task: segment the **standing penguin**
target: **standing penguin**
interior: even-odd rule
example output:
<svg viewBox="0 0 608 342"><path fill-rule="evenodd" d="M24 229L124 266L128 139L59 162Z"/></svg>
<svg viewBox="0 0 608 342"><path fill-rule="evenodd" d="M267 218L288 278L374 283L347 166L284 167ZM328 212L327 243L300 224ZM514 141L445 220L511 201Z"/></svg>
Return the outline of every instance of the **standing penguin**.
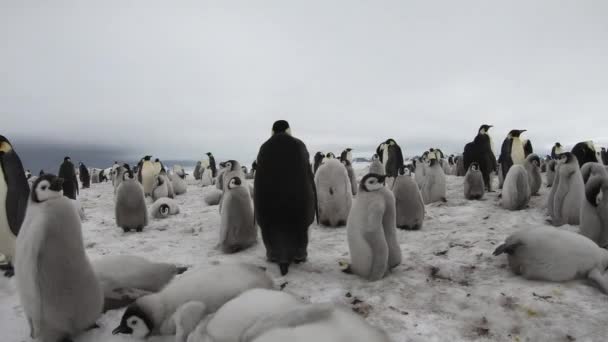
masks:
<svg viewBox="0 0 608 342"><path fill-rule="evenodd" d="M576 156L573 153L567 152L560 155L559 165L557 169L556 178L555 182L548 200L549 213L551 217L552 225L559 226L566 224L578 225L580 221L580 209L584 199L585 192L585 188L583 179Z"/></svg>
<svg viewBox="0 0 608 342"><path fill-rule="evenodd" d="M160 174L161 171L165 169L163 164L162 163L159 159L160 158L156 158L153 164L154 166L154 174L156 175Z"/></svg>
<svg viewBox="0 0 608 342"><path fill-rule="evenodd" d="M559 156L564 152L561 143L557 142L556 142L552 148L551 153L551 158L555 160L559 159Z"/></svg>
<svg viewBox="0 0 608 342"><path fill-rule="evenodd" d="M556 160L551 159L547 163L547 170L546 175L547 187L552 187L554 183L555 176L556 170L556 164L557 164Z"/></svg>
<svg viewBox="0 0 608 342"><path fill-rule="evenodd" d="M509 210L519 210L523 209L528 205L531 195L527 172L523 165L515 164L509 170L504 181L501 202L502 207Z"/></svg>
<svg viewBox="0 0 608 342"><path fill-rule="evenodd" d="M315 175L316 190L318 198L319 219L322 224L330 227L345 226L352 203L352 194L351 183L346 169L342 163L337 159L330 159L323 162Z"/></svg>
<svg viewBox="0 0 608 342"><path fill-rule="evenodd" d="M417 230L422 229L425 212L425 208L421 193L416 183L411 177L409 169L403 165L399 170L399 174L395 180L392 190L395 198L396 210L396 226L401 229L410 230Z"/></svg>
<svg viewBox="0 0 608 342"><path fill-rule="evenodd" d="M193 176L195 179L196 180L201 180L202 176L203 169L202 166L202 162L200 161L198 161L193 172Z"/></svg>
<svg viewBox="0 0 608 342"><path fill-rule="evenodd" d="M485 188L484 184L483 175L477 162L472 162L469 167L469 169L464 179L464 195L466 199L473 200L479 200L483 198L485 192Z"/></svg>
<svg viewBox="0 0 608 342"><path fill-rule="evenodd" d="M115 210L116 224L126 232L134 229L140 233L148 223L148 217L146 204L142 187L135 178L131 170L127 170L123 176L123 180L117 191L116 197Z"/></svg>
<svg viewBox="0 0 608 342"><path fill-rule="evenodd" d="M256 243L257 239L257 231L255 223L251 197L247 188L240 177L233 177L228 180L224 193L222 203L220 237L219 246L224 253L234 253L246 249Z"/></svg>
<svg viewBox="0 0 608 342"><path fill-rule="evenodd" d="M302 141L291 136L290 128L287 121L279 120L273 124L272 135L260 148L257 158L257 169L254 186L254 199L255 215L261 229L264 243L266 247L268 261L279 263L282 275L287 274L290 263L305 261L307 257L308 229L314 220L317 203L315 186L312 172L309 162L309 155L305 145Z"/></svg>
<svg viewBox="0 0 608 342"><path fill-rule="evenodd" d="M351 148L347 148L341 152L340 159L341 162L346 161L350 161L348 162L352 163L352 150Z"/></svg>
<svg viewBox="0 0 608 342"><path fill-rule="evenodd" d="M471 163L476 162L478 165L479 170L482 174L484 184L486 189L490 192L492 191L492 172L497 169L497 162L493 151L492 140L488 133L489 129L494 126L484 124L479 128L478 133L473 142L467 144L464 149L463 157L464 167L466 170L470 170Z"/></svg>
<svg viewBox="0 0 608 342"><path fill-rule="evenodd" d="M464 163L463 156L461 155L456 157L455 156L456 170L456 176L462 177L466 175L467 170L464 167Z"/></svg>
<svg viewBox="0 0 608 342"><path fill-rule="evenodd" d="M421 190L423 198L425 204L428 204L440 201L447 202L446 193L446 177L437 157L437 153L429 153L429 163L428 167L425 171L424 183Z"/></svg>
<svg viewBox="0 0 608 342"><path fill-rule="evenodd" d="M385 168L383 164L381 162L378 155L374 154L372 157L372 161L369 167L369 169L368 173L378 174L381 175L385 175Z"/></svg>
<svg viewBox="0 0 608 342"><path fill-rule="evenodd" d="M526 142L520 138L521 133L525 132L527 130L511 130L503 143L501 149L501 154L498 161L501 165L501 170L503 178L506 182L506 176L509 170L512 165L523 165L524 162L528 154L527 151L532 149L529 140ZM531 147L525 147L529 145Z"/></svg>
<svg viewBox="0 0 608 342"><path fill-rule="evenodd" d="M598 162L598 161L594 145L592 141L588 141L584 142L579 142L573 147L571 152L575 156L578 161L580 167L582 167L585 163L590 162Z"/></svg>
<svg viewBox="0 0 608 342"><path fill-rule="evenodd" d="M598 246L605 248L608 244L608 175L592 176L585 186L585 199L581 207L580 220L580 233L598 244Z"/></svg>
<svg viewBox="0 0 608 342"><path fill-rule="evenodd" d="M151 196L154 185L155 166L151 160L151 156L148 155L143 158L138 169L138 178L141 183L142 184L145 196Z"/></svg>
<svg viewBox="0 0 608 342"><path fill-rule="evenodd" d="M540 158L535 154L530 154L526 159L523 165L526 170L530 187L530 191L531 195L538 195L538 193L542 184L542 181L540 169Z"/></svg>
<svg viewBox="0 0 608 342"><path fill-rule="evenodd" d="M77 212L71 201L61 195L62 179L50 174L38 178L34 185L22 229L17 241L16 269L17 287L25 314L31 330L31 337L46 342L68 341L93 325L102 312L103 300L102 289L87 257L83 243L81 223Z"/></svg>
<svg viewBox="0 0 608 342"><path fill-rule="evenodd" d="M400 247L396 237L396 209L394 194L383 185L386 176L374 174L367 174L361 181L358 195L354 202L347 223L347 232L348 242L351 259L350 267L347 271L369 280L374 281L382 279L391 269L399 265L402 257Z"/></svg>
<svg viewBox="0 0 608 342"><path fill-rule="evenodd" d="M600 153L601 157L601 161L603 165L608 165L608 152L605 147L602 147Z"/></svg>
<svg viewBox="0 0 608 342"><path fill-rule="evenodd" d="M217 171L215 159L211 152L207 152L208 159L209 163L209 168L211 169L212 173L212 177L215 178L217 173Z"/></svg>
<svg viewBox="0 0 608 342"><path fill-rule="evenodd" d="M90 185L91 181L89 172L86 166L81 162L79 164L79 174L80 180L82 184L82 188L90 188Z"/></svg>
<svg viewBox="0 0 608 342"><path fill-rule="evenodd" d="M5 275L9 277L14 274L13 269L12 262L15 252L15 243L25 216L30 188L24 173L23 167L19 157L8 140L4 136L0 135L0 252L5 256L7 263L4 265L0 265L0 269L5 270Z"/></svg>
<svg viewBox="0 0 608 342"><path fill-rule="evenodd" d="M203 169L201 179L201 183L203 187L213 185L213 178L211 169L208 167Z"/></svg>
<svg viewBox="0 0 608 342"><path fill-rule="evenodd" d="M314 173L316 174L317 170L325 157L326 156L322 153L324 152L317 152L314 157L313 172Z"/></svg>
<svg viewBox="0 0 608 342"><path fill-rule="evenodd" d="M383 160L385 166L385 170L387 177L396 177L398 174L398 170L404 163L403 155L401 149L393 139L388 139L385 144L385 148L387 152L388 158L387 160Z"/></svg>
<svg viewBox="0 0 608 342"><path fill-rule="evenodd" d="M71 199L76 200L79 188L74 166L71 162L70 157L65 156L64 161L60 167L58 176L64 180L63 187L63 195Z"/></svg>
<svg viewBox="0 0 608 342"><path fill-rule="evenodd" d="M424 157L419 157L421 158L414 159L414 168L415 180L420 190L423 186L424 185L426 172L428 166L425 161Z"/></svg>
<svg viewBox="0 0 608 342"><path fill-rule="evenodd" d="M355 173L351 163L348 159L341 162L345 166L350 181L351 187L351 192L354 197L357 193L357 181Z"/></svg>
<svg viewBox="0 0 608 342"><path fill-rule="evenodd" d="M173 183L165 170L161 170L159 177L163 178L163 182L167 184L168 192L168 197L171 198L175 198L175 191L173 185Z"/></svg>

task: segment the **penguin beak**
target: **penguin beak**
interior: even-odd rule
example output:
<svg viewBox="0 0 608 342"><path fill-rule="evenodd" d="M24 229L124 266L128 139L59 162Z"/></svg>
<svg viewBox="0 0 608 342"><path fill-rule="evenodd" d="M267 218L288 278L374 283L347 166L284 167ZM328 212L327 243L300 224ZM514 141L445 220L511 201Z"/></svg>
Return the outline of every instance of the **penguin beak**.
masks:
<svg viewBox="0 0 608 342"><path fill-rule="evenodd" d="M56 177L52 182L49 188L52 191L61 191L62 189L62 185L64 181L63 178Z"/></svg>
<svg viewBox="0 0 608 342"><path fill-rule="evenodd" d="M112 331L113 336L114 335L121 334L132 334L133 332L132 328L129 327L123 324L120 325Z"/></svg>
<svg viewBox="0 0 608 342"><path fill-rule="evenodd" d="M520 134L525 132L528 130L525 129L523 130L519 130L519 132Z"/></svg>

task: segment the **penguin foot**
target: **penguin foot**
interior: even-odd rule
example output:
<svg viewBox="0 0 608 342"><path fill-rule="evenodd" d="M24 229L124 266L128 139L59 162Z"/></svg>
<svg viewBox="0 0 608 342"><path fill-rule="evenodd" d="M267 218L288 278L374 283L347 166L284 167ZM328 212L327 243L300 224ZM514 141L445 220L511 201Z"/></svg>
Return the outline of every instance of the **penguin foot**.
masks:
<svg viewBox="0 0 608 342"><path fill-rule="evenodd" d="M143 231L143 227L141 226L136 228L136 232L142 232Z"/></svg>
<svg viewBox="0 0 608 342"><path fill-rule="evenodd" d="M15 273L14 274L14 269L9 269L11 270L7 270L4 272L4 276L8 278L9 278L13 277Z"/></svg>
<svg viewBox="0 0 608 342"><path fill-rule="evenodd" d="M66 337L64 338L59 342L73 342L73 340L68 337Z"/></svg>

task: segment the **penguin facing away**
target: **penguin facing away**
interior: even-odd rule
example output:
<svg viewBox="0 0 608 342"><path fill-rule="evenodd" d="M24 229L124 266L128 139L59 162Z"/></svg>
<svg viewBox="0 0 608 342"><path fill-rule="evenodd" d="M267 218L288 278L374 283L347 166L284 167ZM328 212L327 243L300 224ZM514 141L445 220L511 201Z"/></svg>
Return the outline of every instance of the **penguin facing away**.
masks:
<svg viewBox="0 0 608 342"><path fill-rule="evenodd" d="M466 199L473 200L479 200L483 198L485 191L485 184L483 179L483 175L477 162L473 162L469 165L469 169L464 178L464 195Z"/></svg>
<svg viewBox="0 0 608 342"><path fill-rule="evenodd" d="M0 135L0 252L7 258L7 264L0 266L0 269L5 270L5 275L9 277L14 274L12 263L15 252L15 243L25 216L30 192L30 188L20 159L10 143L4 136Z"/></svg>
<svg viewBox="0 0 608 342"><path fill-rule="evenodd" d="M516 164L511 167L508 172L504 181L501 202L502 207L509 210L519 210L523 209L528 205L531 195L530 186L527 173L523 165Z"/></svg>
<svg viewBox="0 0 608 342"><path fill-rule="evenodd" d="M493 150L491 137L490 137L488 132L493 126L484 124L479 129L477 135L473 141L465 146L463 156L464 168L469 171L471 163L475 162L478 164L478 168L482 175L483 181L487 190L492 192L492 172L497 169L497 162Z"/></svg>
<svg viewBox="0 0 608 342"><path fill-rule="evenodd" d="M135 178L132 171L128 169L123 176L123 180L118 189L116 197L115 210L116 222L117 226L121 227L126 233L134 228L137 232L141 232L148 223L147 209L142 186L139 183Z"/></svg>
<svg viewBox="0 0 608 342"><path fill-rule="evenodd" d="M587 237L596 243L601 247L606 247L608 244L608 175L591 177L585 186L585 199L582 205L580 215L580 234ZM587 163L585 166L591 164Z"/></svg>
<svg viewBox="0 0 608 342"><path fill-rule="evenodd" d="M159 174L154 176L154 184L152 192L152 199L155 201L161 198L167 198L169 194L169 192L168 185L166 181L166 177L163 177Z"/></svg>
<svg viewBox="0 0 608 342"><path fill-rule="evenodd" d="M76 175L74 166L71 161L70 157L65 156L63 164L61 164L58 176L64 179L63 188L63 195L71 199L75 200L77 196L79 187L78 182Z"/></svg>
<svg viewBox="0 0 608 342"><path fill-rule="evenodd" d="M551 153L551 158L555 160L559 159L560 153L561 155L564 151L562 145L558 142L556 142L552 148Z"/></svg>
<svg viewBox="0 0 608 342"><path fill-rule="evenodd" d="M540 170L540 158L535 154L530 154L526 159L523 165L527 172L531 195L538 195L538 193L542 184L542 178Z"/></svg>
<svg viewBox="0 0 608 342"><path fill-rule="evenodd" d="M555 179L556 169L556 164L557 164L556 160L552 160L548 161L547 166L546 177L547 187L552 187Z"/></svg>
<svg viewBox="0 0 608 342"><path fill-rule="evenodd" d="M313 173L317 174L316 173L323 160L325 157L325 156L322 151L321 153L320 151L315 154L313 162Z"/></svg>
<svg viewBox="0 0 608 342"><path fill-rule="evenodd" d="M83 188L90 188L91 179L90 174L86 166L81 162L79 164L79 175L81 183Z"/></svg>
<svg viewBox="0 0 608 342"><path fill-rule="evenodd" d="M556 176L557 179L552 190L554 195L549 197L550 202L547 204L552 206L551 219L552 224L556 226L560 226L564 224L569 224L578 225L580 221L580 209L584 199L585 193L585 188L584 183L576 157L569 152L561 154Z"/></svg>
<svg viewBox="0 0 608 342"><path fill-rule="evenodd" d="M396 210L396 226L401 229L410 230L418 230L422 228L425 214L425 206L418 186L412 178L408 168L403 165L399 170L399 174L396 178L392 190L395 198Z"/></svg>
<svg viewBox="0 0 608 342"><path fill-rule="evenodd" d="M592 141L587 141L585 142L579 142L572 148L571 152L577 159L580 167L582 167L585 163L590 162L598 162L598 161L594 145Z"/></svg>
<svg viewBox="0 0 608 342"><path fill-rule="evenodd" d="M70 199L61 195L62 179L50 174L45 174L37 179L32 191L25 219L20 233L17 239L17 252L15 262L17 286L23 309L31 330L31 337L46 342L67 341L94 325L95 321L101 316L103 302L103 294L97 278L87 257L83 243L80 219Z"/></svg>
<svg viewBox="0 0 608 342"><path fill-rule="evenodd" d="M257 230L255 225L252 201L246 185L240 177L235 176L229 180L223 197L223 208L221 214L221 222L219 246L224 253L234 253L248 248L257 242Z"/></svg>
<svg viewBox="0 0 608 342"><path fill-rule="evenodd" d="M351 192L354 197L357 193L357 189L358 187L357 183L357 179L351 162L347 159L343 161L342 162L342 163L345 167L347 171L351 186Z"/></svg>
<svg viewBox="0 0 608 342"><path fill-rule="evenodd" d="M319 214L319 220L323 225L331 227L345 226L352 203L352 195L351 182L348 176L348 173L344 165L337 159L330 159L323 162L315 175L315 182L317 190Z"/></svg>

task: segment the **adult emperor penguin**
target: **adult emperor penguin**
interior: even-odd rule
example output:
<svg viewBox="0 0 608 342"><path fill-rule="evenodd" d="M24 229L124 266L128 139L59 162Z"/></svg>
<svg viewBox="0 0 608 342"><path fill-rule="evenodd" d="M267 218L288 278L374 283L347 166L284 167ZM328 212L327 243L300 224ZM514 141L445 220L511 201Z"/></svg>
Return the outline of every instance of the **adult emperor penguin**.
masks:
<svg viewBox="0 0 608 342"><path fill-rule="evenodd" d="M542 179L540 169L540 160L539 156L533 153L529 155L523 165L527 173L530 190L531 195L538 195L538 193L542 184Z"/></svg>
<svg viewBox="0 0 608 342"><path fill-rule="evenodd" d="M140 233L148 223L148 214L142 187L135 178L132 171L129 170L124 173L122 182L117 190L115 208L116 225L121 228L126 232L134 229Z"/></svg>
<svg viewBox="0 0 608 342"><path fill-rule="evenodd" d="M154 185L155 166L151 160L151 156L148 155L143 158L140 165L138 169L139 179L143 187L144 192L145 196L151 196Z"/></svg>
<svg viewBox="0 0 608 342"><path fill-rule="evenodd" d="M119 326L114 330L112 334L127 334L140 339L150 336L159 335L175 335L176 331L174 319L174 314L182 305L192 301L197 301L203 303L207 314L212 314L228 301L249 289L258 288L272 288L273 282L263 270L254 265L242 264L227 264L216 266L210 266L200 269L188 271L182 276L169 283L161 292L141 297L128 307L123 315Z"/></svg>
<svg viewBox="0 0 608 342"><path fill-rule="evenodd" d="M257 230L254 219L253 206L247 185L242 178L237 176L229 178L223 195L222 204L219 247L224 253L234 253L248 248L257 242Z"/></svg>
<svg viewBox="0 0 608 342"><path fill-rule="evenodd" d="M4 270L6 276L13 276L13 271L12 262L15 252L15 243L25 216L30 188L20 159L10 142L4 136L0 135L0 252L5 256L7 263L4 265L0 265L0 269Z"/></svg>
<svg viewBox="0 0 608 342"><path fill-rule="evenodd" d="M429 160L429 164L425 172L424 183L421 190L423 198L425 204L428 204L440 201L447 202L446 191L446 176L440 164L436 153L429 153L428 156Z"/></svg>
<svg viewBox="0 0 608 342"><path fill-rule="evenodd" d="M290 263L305 261L307 257L308 229L314 220L317 204L315 184L309 162L309 155L304 143L298 139L292 137L288 121L280 120L273 124L272 135L260 148L257 158L257 169L254 184L254 203L256 219L260 226L269 261L278 263L282 274L287 274Z"/></svg>
<svg viewBox="0 0 608 342"><path fill-rule="evenodd" d="M212 177L215 178L217 173L217 171L215 159L211 152L207 152L208 159L209 165L210 170L211 168L212 173Z"/></svg>
<svg viewBox="0 0 608 342"><path fill-rule="evenodd" d="M153 164L154 166L154 174L156 175L160 174L161 170L164 170L164 166L160 160L158 159L160 158L156 158Z"/></svg>
<svg viewBox="0 0 608 342"><path fill-rule="evenodd" d="M501 153L498 161L501 165L501 170L503 178L506 182L506 177L509 170L512 165L523 165L524 162L528 154L533 152L532 151L526 152L532 147L526 148L527 145L525 141L521 139L520 135L527 130L515 130L511 130L503 142L501 149Z"/></svg>
<svg viewBox="0 0 608 342"><path fill-rule="evenodd" d="M483 198L485 192L485 188L484 184L483 175L477 162L473 162L469 165L469 169L467 173L464 178L464 195L466 199L473 200L479 200Z"/></svg>
<svg viewBox="0 0 608 342"><path fill-rule="evenodd" d="M608 244L608 175L604 174L591 177L587 182L585 186L585 199L581 207L580 222L580 233L595 242L601 247L606 247ZM588 162L585 166L590 164Z"/></svg>
<svg viewBox="0 0 608 342"><path fill-rule="evenodd" d="M337 159L328 159L323 162L315 175L316 190L318 198L319 221L324 225L330 227L345 226L352 203L352 192L350 180L345 166Z"/></svg>
<svg viewBox="0 0 608 342"><path fill-rule="evenodd" d="M401 229L410 230L417 230L422 229L425 212L425 206L418 186L411 176L408 167L402 166L399 170L399 174L395 180L392 190L395 198L396 210L396 226Z"/></svg>
<svg viewBox="0 0 608 342"><path fill-rule="evenodd" d="M175 200L170 198L161 198L157 200L152 204L150 208L150 212L151 216L158 219L170 217L168 216L173 215L180 213L179 206Z"/></svg>
<svg viewBox="0 0 608 342"><path fill-rule="evenodd" d="M315 173L316 175L317 170L325 157L324 153L319 151L315 154L313 164L313 173Z"/></svg>
<svg viewBox="0 0 608 342"><path fill-rule="evenodd" d="M347 236L350 253L351 261L348 271L371 281L382 279L390 270L401 263L401 251L396 235L396 208L394 194L384 186L385 176L374 174L366 174L361 181L358 195L354 202L347 221Z"/></svg>
<svg viewBox="0 0 608 342"><path fill-rule="evenodd" d="M82 237L81 222L72 201L61 194L63 180L51 174L47 174L37 179L33 187L25 219L20 233L17 239L17 252L15 262L17 287L26 318L30 326L31 337L46 342L69 341L83 331L93 326L102 313L103 294L98 280L87 257Z"/></svg>
<svg viewBox="0 0 608 342"><path fill-rule="evenodd" d="M578 225L580 221L580 209L584 199L585 193L585 188L583 179L576 156L569 152L561 153L553 188L548 198L548 207L550 206L549 212L552 224L556 226L560 226L566 224Z"/></svg>
<svg viewBox="0 0 608 342"><path fill-rule="evenodd" d="M74 166L71 161L70 157L66 156L63 162L60 167L58 176L64 180L63 187L63 195L71 199L75 200L77 196L79 187L78 182L76 175Z"/></svg>
<svg viewBox="0 0 608 342"><path fill-rule="evenodd" d="M398 174L398 170L404 163L403 155L400 146L396 143L394 139L388 139L385 144L385 149L387 152L388 159L383 161L385 166L385 170L387 177L396 177Z"/></svg>
<svg viewBox="0 0 608 342"><path fill-rule="evenodd" d="M488 132L491 127L494 126L484 124L479 128L478 133L474 140L466 145L465 146L463 156L464 168L469 171L471 163L476 162L482 175L485 186L488 191L492 191L492 172L497 169L497 162L493 151L492 140Z"/></svg>
<svg viewBox="0 0 608 342"><path fill-rule="evenodd" d="M90 188L91 179L90 176L89 172L86 166L81 161L79 164L79 177L82 184L82 188Z"/></svg>
<svg viewBox="0 0 608 342"><path fill-rule="evenodd" d="M377 174L381 175L385 175L385 168L381 161L380 160L378 155L376 154L375 153L372 157L371 165L370 163L368 174L369 173Z"/></svg>
<svg viewBox="0 0 608 342"><path fill-rule="evenodd" d="M505 243L496 248L493 254L497 256L505 252L508 256L509 266L514 273L527 279L559 282L582 278L592 280L604 293L608 294L608 275L605 271L608 266L608 250L601 248L588 238L576 233L551 227L542 226L535 228L527 228L514 233L506 239Z"/></svg>
<svg viewBox="0 0 608 342"><path fill-rule="evenodd" d="M351 148L347 148L341 152L340 159L341 162L347 160L352 163L352 150Z"/></svg>
<svg viewBox="0 0 608 342"><path fill-rule="evenodd" d="M559 156L564 152L563 147L560 142L556 142L552 148L551 153L551 158L555 160L559 159Z"/></svg>
<svg viewBox="0 0 608 342"><path fill-rule="evenodd" d="M342 163L345 167L350 181L351 187L351 192L354 197L357 193L357 188L358 188L356 176L351 162L352 161L346 160L342 161Z"/></svg>
<svg viewBox="0 0 608 342"><path fill-rule="evenodd" d="M527 173L523 165L515 164L509 170L504 181L501 202L502 207L509 210L519 210L523 209L528 205L531 195L530 186Z"/></svg>
<svg viewBox="0 0 608 342"><path fill-rule="evenodd" d="M602 147L600 153L601 157L601 161L603 165L608 165L608 152L605 147Z"/></svg>
<svg viewBox="0 0 608 342"><path fill-rule="evenodd" d="M572 153L577 159L580 167L582 167L585 163L590 162L598 162L596 151L594 146L593 141L587 141L583 142L578 142L572 149Z"/></svg>

